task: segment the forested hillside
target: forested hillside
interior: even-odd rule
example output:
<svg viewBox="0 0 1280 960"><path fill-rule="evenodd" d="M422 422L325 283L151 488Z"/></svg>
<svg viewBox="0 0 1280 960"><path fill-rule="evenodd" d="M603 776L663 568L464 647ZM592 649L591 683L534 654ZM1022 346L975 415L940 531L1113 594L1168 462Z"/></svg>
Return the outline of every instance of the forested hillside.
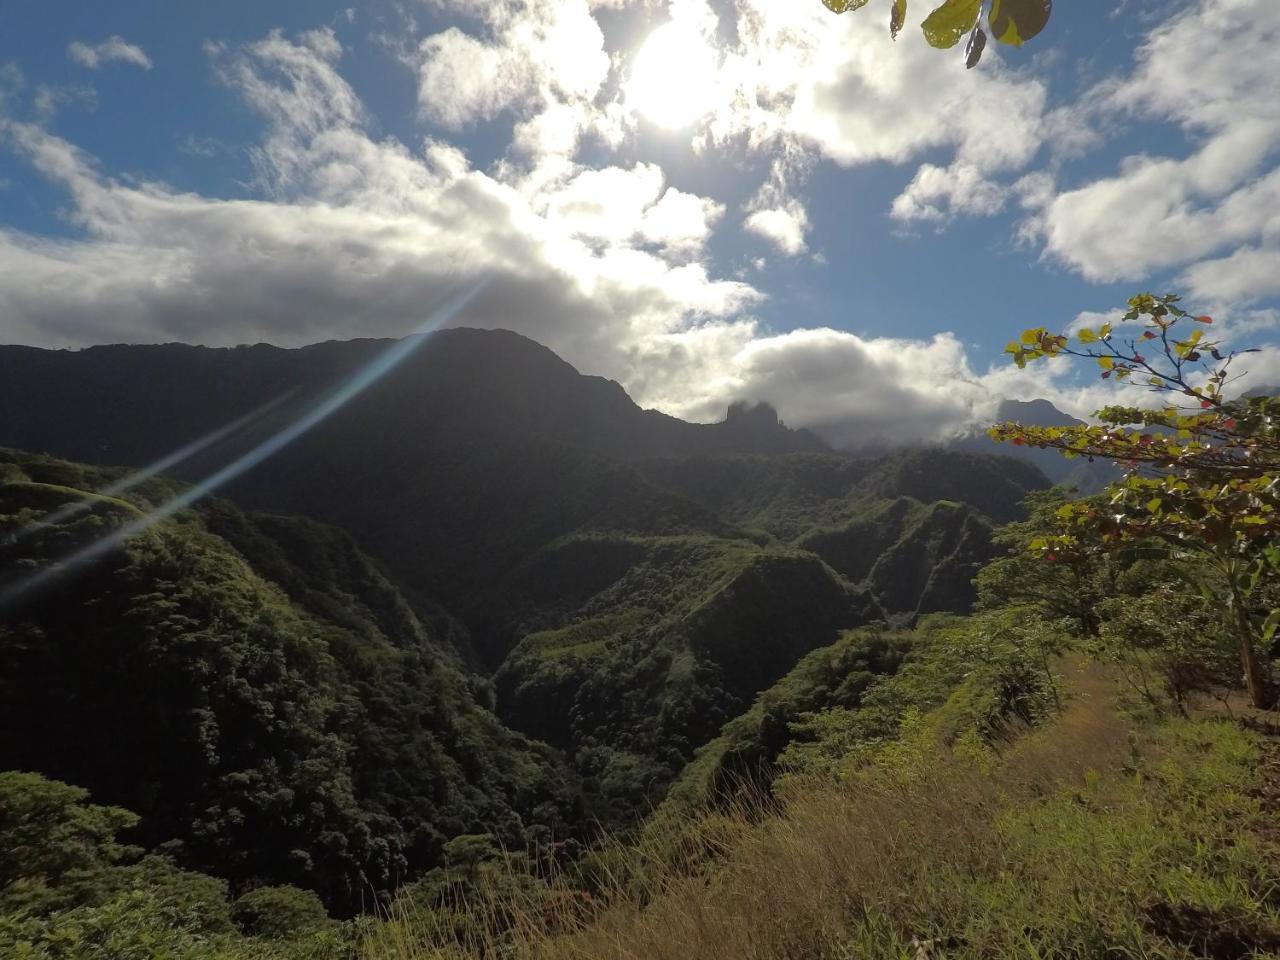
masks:
<svg viewBox="0 0 1280 960"><path fill-rule="evenodd" d="M626 826L657 804L697 750L805 657L851 627L972 606L974 572L998 551L991 532L1043 478L1017 462L933 450L863 460L833 453L811 435L786 429L768 408L735 408L721 425L696 426L636 408L615 384L579 375L541 347L509 334L450 330L325 420L206 500L51 578L39 579L81 548L140 521L187 489L181 481L13 450L3 454L3 585L0 767L36 772L89 789L95 801L123 806L142 818L134 839L244 890L264 881L313 889L336 912L349 912L442 864L455 838L478 834L515 849L590 835L594 823ZM295 350L103 347L72 354L5 348L3 440L105 463L145 466L213 431L213 442L162 464L169 474L195 481L279 431L386 345L360 341Z"/></svg>
<svg viewBox="0 0 1280 960"><path fill-rule="evenodd" d="M456 835L483 832L520 847L542 832L569 833L579 810L576 779L549 749L503 727L493 716L487 687L463 672L445 634L411 606L341 532L306 521L247 517L225 502L141 532L89 569L72 570L6 606L0 630L0 768L41 772L89 789L97 801L125 806L143 818L132 839L241 886L267 879L310 887L342 913L357 909L372 895L437 862L443 846ZM112 474L46 457L0 452L1 568L11 575L44 567L75 547L129 522L174 491L158 480L125 498L95 496Z"/></svg>
<svg viewBox="0 0 1280 960"><path fill-rule="evenodd" d="M203 522L309 613L362 632L348 614L355 566L373 564L429 627L433 644L502 693L493 706L505 724L552 744L585 781L592 816L623 822L657 801L695 749L810 650L831 642L842 627L970 608L977 567L995 554L991 523L1011 519L1025 493L1046 484L1036 470L1011 460L945 451L916 451L869 459L836 454L810 434L785 428L768 407L734 407L722 424L694 425L636 407L615 383L581 375L544 348L505 331L450 330L430 336L400 364L252 469L234 473L219 491L246 509L306 518L340 528L350 539L344 553L324 528L296 520L240 517L225 507L203 508ZM385 341L352 341L284 351L275 348L105 347L76 352L0 348L0 403L14 415L0 418L0 442L105 464L161 464L175 477L198 481L299 422L387 348ZM409 630L398 622L380 627L388 636Z"/></svg>
<svg viewBox="0 0 1280 960"><path fill-rule="evenodd" d="M224 491L243 506L315 518L341 527L393 574L400 587L441 603L471 627L474 661L493 669L519 637L495 609L511 601L505 585L530 556L564 537L587 531L668 536L762 530L785 544L816 529L853 520L874 500L908 496L925 503L943 499L964 502L997 521L1009 518L1023 492L1044 482L1033 470L981 458L928 461L943 454L857 460L831 454L817 437L784 427L768 408L734 408L721 424L695 425L636 407L617 384L579 374L540 345L503 331L450 330L432 335L403 362L326 419L272 455L269 465L234 477ZM0 444L100 464L141 466L158 461L206 436L213 441L167 468L173 476L197 481L303 417L386 348L385 341L351 341L286 351L262 345L225 351L181 346L95 348L79 352L0 348ZM894 599L893 609L915 610L923 584ZM964 599L943 598L925 604L950 608Z"/></svg>
<svg viewBox="0 0 1280 960"><path fill-rule="evenodd" d="M1093 501L1068 501L1027 463L951 450L915 450L862 459L820 450L717 449L627 457L538 432L508 433L503 410L469 420L470 460L426 463L463 438L427 429L388 436L352 421L327 454L301 440L226 488L230 499L205 498L171 514L187 483L12 449L0 451L0 763L0 834L10 854L0 869L0 943L39 960L162 953L184 960L466 957L502 951L530 957L609 956L613 929L663 955L735 956L744 929L772 956L849 939L884 957L930 933L975 957L1011 949L1021 935L1070 951L1101 938L1169 958L1228 923L1227 943L1280 944L1261 878L1272 855L1253 825L1260 808L1216 793L1258 787L1256 740L1161 720L1211 692L1230 707L1234 662L1221 626L1195 590L1212 587L1173 553L1077 553L1049 566L1028 550ZM1052 798L1078 781L1107 800L1086 827L1115 838L1101 862L1112 876L1078 918L1011 895L1007 877L1038 878L1051 901L1066 895L1088 846L1069 833L1044 846L1042 827L1076 808ZM915 876L928 863L960 874L910 887L918 908L894 900L911 885L879 873L863 849ZM760 902L761 878L776 869L805 894L803 908ZM954 934L948 903L981 903L1000 892L989 914ZM895 920L844 913L842 884ZM775 440L792 436L767 411L736 412ZM823 849L845 858L837 875L813 867ZM1173 775L1189 785L1175 796L1147 785ZM1000 855L1008 876L963 865ZM883 846L895 831L926 846ZM1156 851L1135 869L1137 848Z"/></svg>

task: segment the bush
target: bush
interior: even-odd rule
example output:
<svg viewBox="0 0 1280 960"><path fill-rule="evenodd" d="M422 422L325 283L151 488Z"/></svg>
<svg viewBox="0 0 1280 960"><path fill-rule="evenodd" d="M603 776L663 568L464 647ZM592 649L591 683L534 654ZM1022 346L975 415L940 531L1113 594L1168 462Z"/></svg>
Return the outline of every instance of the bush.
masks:
<svg viewBox="0 0 1280 960"><path fill-rule="evenodd" d="M285 939L320 929L330 923L323 905L315 893L287 885L261 887L247 892L238 898L231 906L231 916L237 927L246 935L278 939Z"/></svg>

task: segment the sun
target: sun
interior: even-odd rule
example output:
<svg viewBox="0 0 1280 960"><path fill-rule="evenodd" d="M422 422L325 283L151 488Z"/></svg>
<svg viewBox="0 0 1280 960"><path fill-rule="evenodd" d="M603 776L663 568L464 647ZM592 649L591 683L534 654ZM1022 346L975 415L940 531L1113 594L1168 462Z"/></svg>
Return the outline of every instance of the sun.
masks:
<svg viewBox="0 0 1280 960"><path fill-rule="evenodd" d="M635 53L625 90L627 107L664 129L673 130L692 125L713 109L717 79L717 65L713 49L692 25L670 22L654 30Z"/></svg>

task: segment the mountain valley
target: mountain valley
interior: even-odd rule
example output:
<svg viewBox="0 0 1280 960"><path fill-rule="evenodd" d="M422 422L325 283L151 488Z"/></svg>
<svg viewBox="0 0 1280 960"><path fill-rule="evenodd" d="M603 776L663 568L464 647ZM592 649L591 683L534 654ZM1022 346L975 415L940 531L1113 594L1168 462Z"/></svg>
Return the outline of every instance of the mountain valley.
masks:
<svg viewBox="0 0 1280 960"><path fill-rule="evenodd" d="M1019 516L1018 502L1048 482L1025 462L966 452L924 448L865 459L832 451L814 435L784 427L768 407L735 407L721 424L693 425L636 407L614 383L580 375L542 347L508 333L452 329L438 334L371 386L206 500L128 540L85 570L72 566L7 606L0 621L9 713L0 764L62 778L143 815L145 841L236 884L262 878L314 888L340 911L433 867L452 837L485 832L510 845L590 834L589 823L623 826L657 803L696 752L806 656L861 624L908 625L924 614L971 608L977 569L1000 552L992 528ZM288 351L273 348L107 347L71 353L0 347L3 465L4 569L25 576L55 566L77 547L145 516L298 422L387 345L356 340ZM214 441L133 486L127 467L152 464L208 434ZM135 755L148 769L117 765L111 743L153 743ZM65 722L32 730L37 693ZM310 768L325 811L291 785ZM276 840L266 848L243 839L266 829Z"/></svg>

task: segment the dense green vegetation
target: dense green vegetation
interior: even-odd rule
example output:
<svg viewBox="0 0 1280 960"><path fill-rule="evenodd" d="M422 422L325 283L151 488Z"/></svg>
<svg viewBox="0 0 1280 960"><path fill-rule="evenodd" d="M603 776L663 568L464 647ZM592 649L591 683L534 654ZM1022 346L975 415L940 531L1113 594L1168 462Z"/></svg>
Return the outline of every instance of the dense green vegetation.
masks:
<svg viewBox="0 0 1280 960"><path fill-rule="evenodd" d="M668 783L700 745L808 651L833 639L840 628L876 617L878 609L868 593L851 588L812 554L707 538L657 538L631 543L644 552L624 575L584 605L580 618L561 628L528 634L511 653L495 677L503 716L515 726L565 749L588 780L588 787L606 806L595 813L608 823L624 820L660 800Z"/></svg>
<svg viewBox="0 0 1280 960"><path fill-rule="evenodd" d="M635 478L710 529L677 536L640 535L612 518L610 501L582 492L605 528L557 538L509 570L486 617L472 620L489 638L510 636L510 649L478 647L469 625L424 595L398 587L345 533L311 520L248 514L218 500L149 528L84 568L67 569L6 607L0 626L0 767L31 771L90 790L94 802L117 805L139 818L126 832L141 849L220 878L234 896L265 883L312 889L339 915L373 907L393 889L448 864L453 839L477 834L514 850L590 836L589 822L627 824L657 803L697 749L812 650L831 644L841 629L934 605L965 609L974 558L992 550L989 522L968 505L878 498L907 461L865 462L808 454L791 457L705 460L686 469L681 483ZM118 479L121 472L11 451L0 454L0 560L10 586L144 515L180 488L154 478L116 497L93 494ZM680 488L735 470L737 491L754 502L749 519L730 495L721 520ZM884 554L883 564L865 572L843 563L831 539ZM476 671L491 657L501 663L492 681ZM602 461L601 484L617 473Z"/></svg>
<svg viewBox="0 0 1280 960"><path fill-rule="evenodd" d="M88 803L87 791L32 774L0 772L0 849L5 853L0 872L0 954L24 960L76 960L93 957L134 960L217 958L221 960L303 960L340 956L349 951L356 931L329 918L316 894L288 886L260 886L229 900L227 882L177 868L170 858L119 842L119 832L137 826L138 816L119 808Z"/></svg>
<svg viewBox="0 0 1280 960"><path fill-rule="evenodd" d="M1276 794L1260 755L1275 746L1222 720L1240 712L1239 633L1218 611L1225 585L1172 539L1104 529L1116 496L1070 498L1025 463L950 450L912 450L869 459L835 455L764 408L742 409L707 431L638 410L613 385L583 377L518 343L483 384L429 364L444 382L397 381L232 490L240 504L305 513L285 517L212 500L112 540L185 488L154 477L120 492L122 471L0 449L0 772L0 913L0 955L35 960L186 958L649 957L1045 956L1244 957L1280 947L1272 883L1280 859L1263 823ZM1255 475L1243 491L1264 523L1228 516L1252 578L1238 598L1264 687L1278 649L1266 610L1280 606L1267 548L1273 505ZM417 430L394 412L415 390L454 413ZM1129 443L1097 428L1048 425L1034 439ZM194 382L217 390L228 359L218 352L195 354ZM1236 431L1236 407L1203 415L1209 430ZM256 349L234 359L249 366L299 361ZM104 543L91 564L69 561L82 546ZM1145 502L1144 524L1176 522ZM520 392L535 381L545 388L528 410ZM462 336L448 359L485 346ZM1269 456L1265 423L1248 441ZM582 423L566 417L580 403L594 404ZM1132 443L1168 451L1176 439Z"/></svg>
<svg viewBox="0 0 1280 960"><path fill-rule="evenodd" d="M939 709L949 698L962 720L951 717L951 740L967 725L988 741L997 738L1011 722L1033 723L1046 713L1057 694L1046 657L1058 643L1039 620L1026 625L1017 614L1004 611L971 618L937 614L924 619L912 630L861 629L847 632L836 643L810 653L780 682L760 696L750 710L726 724L720 736L703 747L685 769L668 802L669 809L692 810L712 799L719 802L770 787L779 773L790 775L822 769L856 756L858 745L895 739L905 716Z"/></svg>
<svg viewBox="0 0 1280 960"><path fill-rule="evenodd" d="M764 955L895 955L914 939L943 942L956 955L1085 954L1109 942L1155 957L1280 942L1265 886L1277 860L1259 824L1257 742L1223 723L1172 723L1163 717L1233 682L1177 558L1136 550L1047 567L1025 548L1055 523L1062 496L1045 492L993 540L1008 551L976 576L981 613L855 626L882 613L865 577L855 584L813 552L761 537L595 535L561 540L509 581L529 624L562 622L526 633L491 685L462 668L467 630L437 607L411 604L342 532L307 521L249 516L222 502L152 528L93 569L55 582L0 633L6 662L46 692L74 690L43 735L45 756L8 754L75 787L31 773L0 777L0 839L18 866L0 876L0 947L33 960L129 957L297 958L463 956L499 945L521 957L735 956L748 935ZM5 550L30 566L168 495L168 484L154 482L129 499L90 499L80 513L31 525L110 476L45 457L5 453ZM354 882L376 891L383 848L402 856L390 921L332 922L311 887L340 911L352 909ZM640 833L601 844L577 829L575 801L590 815L624 821L679 774L673 791ZM869 530L960 508L862 499L841 522ZM503 728L488 708L496 701L585 774L580 785L552 751ZM32 690L8 684L4 731L38 710ZM759 900L765 874L801 893L778 902ZM1111 665L1109 674L1060 654L1071 645ZM1086 892L1072 886L1088 865L1107 879ZM358 846L377 827L398 840L395 847ZM1137 720L1111 704L1122 693L1141 709ZM1176 603L1188 629L1162 629ZM136 757L108 749L120 741L144 745ZM111 616L82 644L91 616ZM186 779L152 772L157 757ZM298 870L298 851L326 869ZM848 915L850 897L875 908ZM906 829L912 844L883 846Z"/></svg>
<svg viewBox="0 0 1280 960"><path fill-rule="evenodd" d="M1280 697L1272 679L1266 651L1280 626L1280 605L1269 601L1280 586L1280 492L1280 428L1277 423L1280 401L1270 396L1229 397L1227 390L1239 369L1232 365L1254 349L1237 349L1206 334L1214 319L1182 309L1180 296L1143 293L1132 297L1119 323L1139 332L1118 334L1113 323L1079 329L1074 338L1039 327L1027 330L1005 349L1017 366L1044 359L1069 357L1097 364L1102 380L1144 384L1166 403L1157 409L1114 405L1096 412L1100 424L1056 428L1002 422L988 430L993 439L1060 452L1066 459L1098 459L1126 465L1127 473L1110 487L1106 512L1087 502L1067 503L1057 513L1057 525L1031 544L1050 561L1157 545L1173 560L1192 568L1201 590L1221 604L1225 630L1234 637L1252 704L1260 709L1274 706Z"/></svg>
<svg viewBox="0 0 1280 960"><path fill-rule="evenodd" d="M315 890L336 910L351 911L436 863L444 844L456 835L489 831L509 844L524 845L541 832L564 832L575 816L576 782L549 750L503 727L482 702L486 687L464 675L451 651L342 534L305 522L249 519L225 503L142 532L88 570L70 572L5 613L0 637L0 767L40 772L90 789L95 801L121 805L142 817L133 834L138 843L228 880L236 891L264 881L293 883ZM90 495L109 476L44 457L5 453L6 482L0 485L1 566L6 570L29 570L116 526L172 491L154 482L126 501ZM48 522L40 518L84 497L88 507Z"/></svg>
<svg viewBox="0 0 1280 960"><path fill-rule="evenodd" d="M343 529L421 609L436 603L466 628L452 635L467 664L490 674L528 632L562 627L578 616L579 608L628 568L625 549L616 550L601 570L589 569L600 552L592 544L576 565L564 542L604 535L623 538L704 537L798 546L808 535L844 525L901 496L928 505L943 499L968 506L982 517L938 516L915 534L908 590L886 582L900 570L886 563L878 592L892 600L886 612L915 613L926 590L925 610L963 610L971 600L972 564L995 555L981 522L1012 520L1025 493L1046 483L1035 469L1003 459L932 450L863 459L836 454L814 435L785 427L769 407L734 406L721 424L692 424L637 407L616 383L579 374L546 348L508 332L457 329L432 335L419 351L331 417L228 486L225 494L242 508L311 518ZM197 481L305 411L386 345L354 340L285 351L264 345L228 351L180 346L101 347L77 352L0 347L0 408L21 413L0 420L0 444L93 463L145 465L276 400L268 413L171 470L176 477ZM908 534L913 521L883 532L889 545ZM857 530L845 536L845 554L857 550ZM106 390L113 398L109 407L96 401Z"/></svg>

